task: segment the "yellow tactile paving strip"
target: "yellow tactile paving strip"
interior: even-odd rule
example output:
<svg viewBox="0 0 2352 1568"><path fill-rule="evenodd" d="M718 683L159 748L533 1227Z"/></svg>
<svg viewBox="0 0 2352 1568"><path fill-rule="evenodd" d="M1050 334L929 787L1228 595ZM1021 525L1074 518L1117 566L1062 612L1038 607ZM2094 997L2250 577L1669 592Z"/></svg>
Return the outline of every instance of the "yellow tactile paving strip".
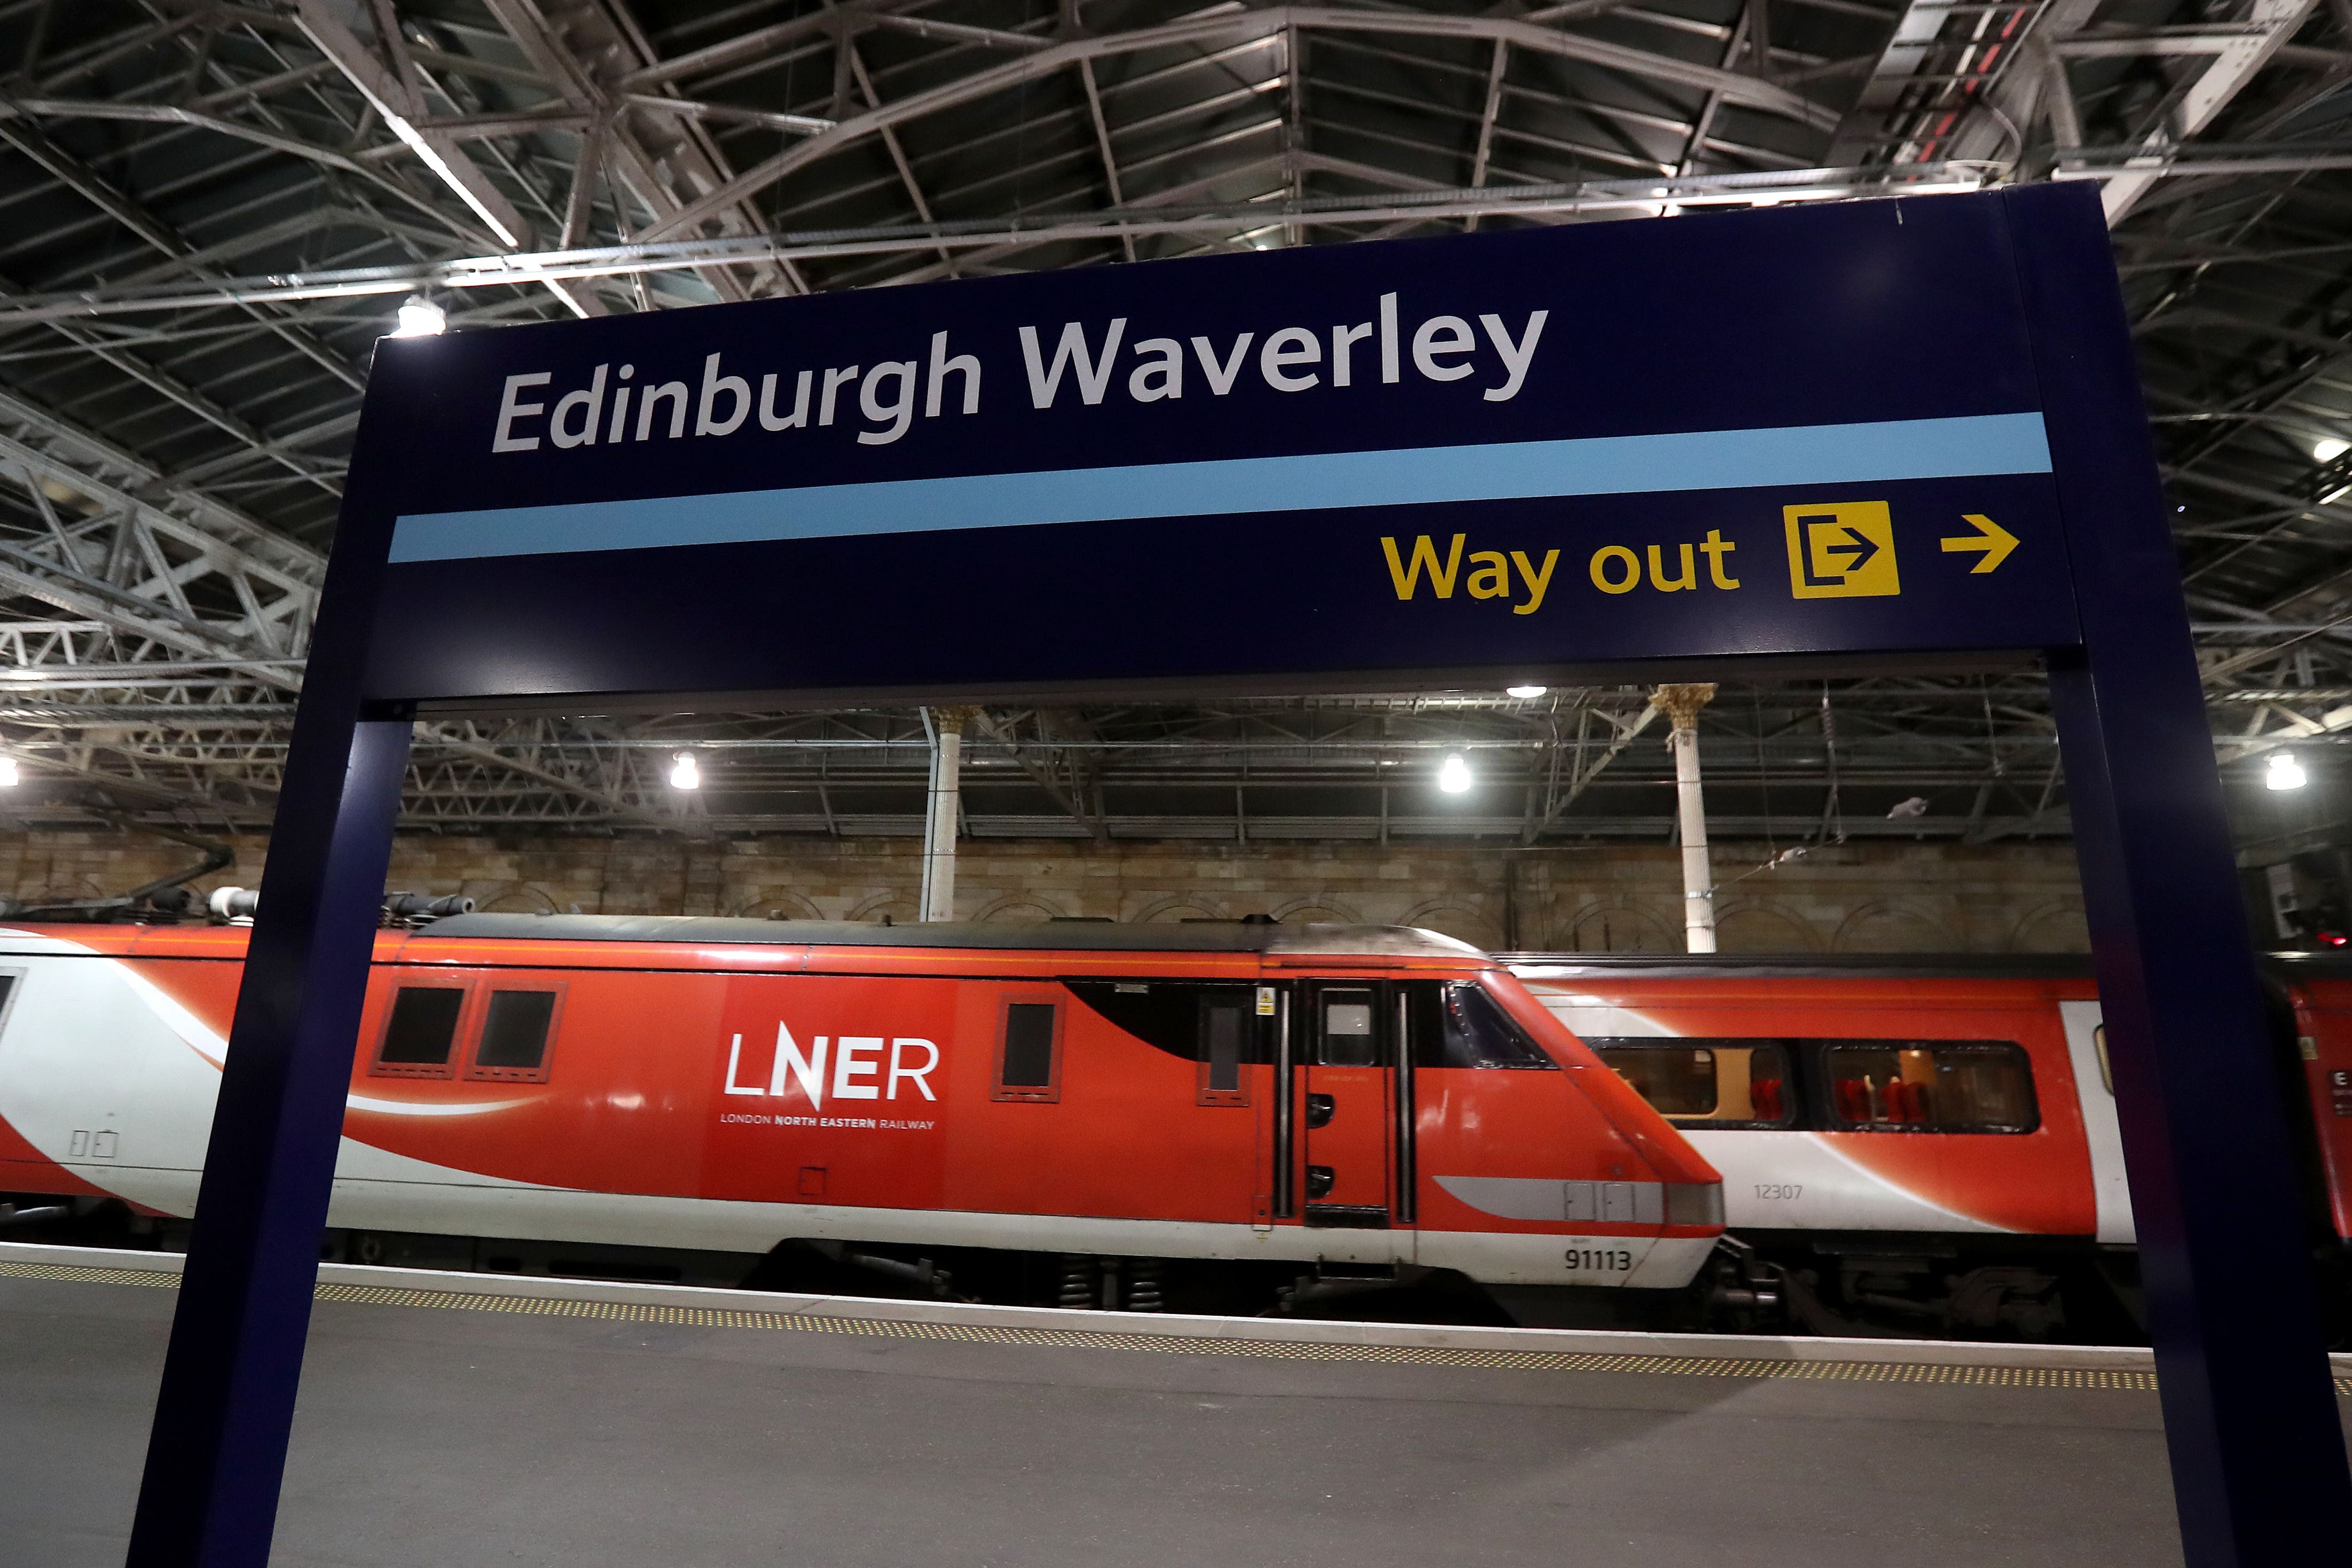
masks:
<svg viewBox="0 0 2352 1568"><path fill-rule="evenodd" d="M2157 1375L2149 1371L1665 1356L1573 1352L1513 1351L1234 1338L910 1321L512 1296L321 1283L316 1292L320 1301L726 1329L814 1332L939 1342L1293 1360L1556 1372L1596 1372L1660 1375L2035 1388L2155 1390ZM0 1261L0 1277L176 1288L179 1277L168 1272ZM2352 1377L2336 1378L2337 1393L2352 1397Z"/></svg>

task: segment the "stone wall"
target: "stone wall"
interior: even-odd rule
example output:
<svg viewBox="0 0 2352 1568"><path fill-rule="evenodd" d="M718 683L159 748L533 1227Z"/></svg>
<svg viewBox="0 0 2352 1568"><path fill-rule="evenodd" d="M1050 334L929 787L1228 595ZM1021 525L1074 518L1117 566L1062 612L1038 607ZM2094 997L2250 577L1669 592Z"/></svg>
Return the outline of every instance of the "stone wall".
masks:
<svg viewBox="0 0 2352 1568"><path fill-rule="evenodd" d="M1287 921L1362 921L1424 925L1487 948L1676 952L1682 945L1679 854L1668 846L1579 846L1528 850L1435 844L1122 842L1106 847L1055 841L970 841L959 852L958 916L991 921L1094 916L1137 922L1269 913ZM760 839L699 843L601 837L464 837L418 835L398 841L389 884L394 889L470 895L489 910L716 914L859 920L913 919L919 879L919 851L913 839ZM2080 952L2086 944L2072 853L2064 844L1974 847L1877 842L1816 848L1796 863L1764 870L1766 847L1733 842L1717 845L1720 941L1726 952ZM190 862L194 852L160 839L100 831L0 836L0 891L26 901L115 894ZM238 863L196 886L257 885L266 840L237 839Z"/></svg>

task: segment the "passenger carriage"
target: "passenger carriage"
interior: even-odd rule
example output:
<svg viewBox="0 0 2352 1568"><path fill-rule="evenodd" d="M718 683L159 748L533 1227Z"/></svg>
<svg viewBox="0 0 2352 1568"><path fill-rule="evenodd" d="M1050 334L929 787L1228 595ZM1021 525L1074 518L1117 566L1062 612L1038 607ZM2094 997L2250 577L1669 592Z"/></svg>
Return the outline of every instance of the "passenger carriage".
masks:
<svg viewBox="0 0 2352 1568"><path fill-rule="evenodd" d="M1743 1287L1778 1300L1746 1316L1820 1330L2118 1338L2138 1331L2137 1240L2105 1032L2088 960L2077 957L1801 957L1515 954L1505 959L1534 995L1663 1112L1724 1175L1727 1229L1747 1267ZM2304 1176L2311 1233L2338 1320L2352 1317L2352 963L2326 955L2276 955L2265 961L2280 1080Z"/></svg>

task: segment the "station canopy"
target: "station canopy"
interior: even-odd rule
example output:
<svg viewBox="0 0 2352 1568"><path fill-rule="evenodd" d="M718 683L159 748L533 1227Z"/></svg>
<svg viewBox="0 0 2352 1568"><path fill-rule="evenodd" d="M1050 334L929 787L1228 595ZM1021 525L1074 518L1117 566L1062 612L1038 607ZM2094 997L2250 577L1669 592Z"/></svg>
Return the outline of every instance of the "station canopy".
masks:
<svg viewBox="0 0 2352 1568"><path fill-rule="evenodd" d="M1501 6L911 0L833 5L612 0L318 0L251 7L18 0L0 9L0 745L25 764L12 814L58 826L108 813L259 829L268 821L372 345L411 303L455 331L813 291L1346 240L1647 218L2056 178L2099 183L2131 303L2226 774L2256 792L2264 754L2293 742L2315 764L2352 715L2352 384L2342 320L2352 255L2340 239L2352 178L2342 6L2279 5L2198 44L2202 12L2166 2L1964 6L1874 0L1654 0ZM1646 689L1614 686L990 707L966 726L965 815L980 837L1661 841L1673 827L1672 768ZM916 710L855 706L783 713L433 719L420 726L405 821L444 829L882 835L919 833L929 743ZM1888 835L1987 843L2069 831L2043 680L2022 668L1967 678L1860 677L1728 686L1701 716L1717 836ZM1446 756L1464 756L1479 787L1455 797L1432 787ZM697 749L707 787L667 787L679 748Z"/></svg>

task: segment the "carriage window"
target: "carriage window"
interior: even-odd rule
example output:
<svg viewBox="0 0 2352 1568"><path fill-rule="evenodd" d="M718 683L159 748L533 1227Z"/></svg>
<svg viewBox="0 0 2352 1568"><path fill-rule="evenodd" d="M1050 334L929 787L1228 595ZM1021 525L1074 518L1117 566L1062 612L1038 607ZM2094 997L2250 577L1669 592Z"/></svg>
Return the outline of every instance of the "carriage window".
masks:
<svg viewBox="0 0 2352 1568"><path fill-rule="evenodd" d="M996 1099L1050 1102L1058 1099L1056 1047L1060 1007L1056 1004L1039 1002L1010 1002L1004 1005Z"/></svg>
<svg viewBox="0 0 2352 1568"><path fill-rule="evenodd" d="M1374 994L1369 990L1325 990L1320 1001L1322 1021L1319 1062L1326 1066L1378 1066L1378 1047L1374 1018Z"/></svg>
<svg viewBox="0 0 2352 1568"><path fill-rule="evenodd" d="M2009 1133L2031 1132L2039 1123L2028 1058L2021 1047L2006 1042L1873 1040L1823 1042L1822 1061L1832 1124L1841 1128L1884 1131Z"/></svg>
<svg viewBox="0 0 2352 1568"><path fill-rule="evenodd" d="M1760 1129L1790 1126L1795 1098L1790 1088L1788 1047L1771 1039L1696 1037L1665 1038L1587 1037L1586 1042L1655 1109L1679 1127Z"/></svg>
<svg viewBox="0 0 2352 1568"><path fill-rule="evenodd" d="M1249 998L1232 994L1212 995L1201 999L1199 1016L1198 1053L1200 1070L1197 1101L1206 1105L1247 1105L1249 1097L1243 1084L1241 1068L1245 1057L1250 1023Z"/></svg>
<svg viewBox="0 0 2352 1568"><path fill-rule="evenodd" d="M468 1078L523 1081L546 1081L547 1055L559 994L552 990L499 990L492 994Z"/></svg>
<svg viewBox="0 0 2352 1568"><path fill-rule="evenodd" d="M452 1076L452 1049L467 992L459 987L402 986L396 994L372 1070L381 1076L446 1077Z"/></svg>

